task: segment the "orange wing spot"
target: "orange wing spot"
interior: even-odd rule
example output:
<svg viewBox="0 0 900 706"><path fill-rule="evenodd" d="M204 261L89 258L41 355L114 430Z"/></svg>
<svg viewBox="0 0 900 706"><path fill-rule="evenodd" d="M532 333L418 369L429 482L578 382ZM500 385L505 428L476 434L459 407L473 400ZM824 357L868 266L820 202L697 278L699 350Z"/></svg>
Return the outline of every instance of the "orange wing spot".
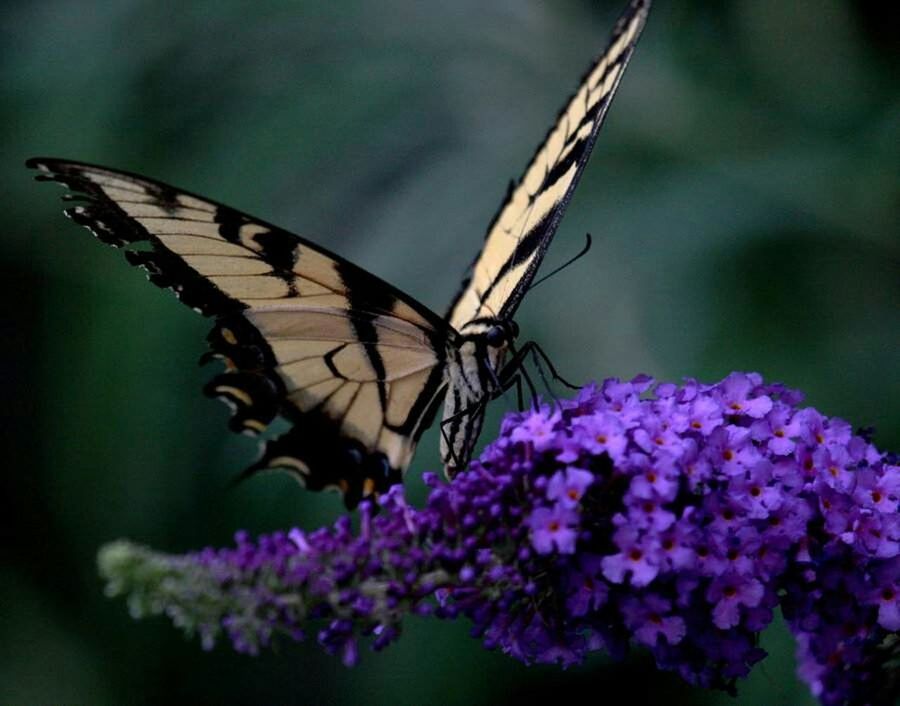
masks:
<svg viewBox="0 0 900 706"><path fill-rule="evenodd" d="M362 493L363 497L367 497L373 494L375 489L375 483L374 479L370 478L365 478L363 485L363 491Z"/></svg>
<svg viewBox="0 0 900 706"><path fill-rule="evenodd" d="M238 341L237 338L232 330L226 327L220 329L222 337L228 344L232 345L236 345Z"/></svg>

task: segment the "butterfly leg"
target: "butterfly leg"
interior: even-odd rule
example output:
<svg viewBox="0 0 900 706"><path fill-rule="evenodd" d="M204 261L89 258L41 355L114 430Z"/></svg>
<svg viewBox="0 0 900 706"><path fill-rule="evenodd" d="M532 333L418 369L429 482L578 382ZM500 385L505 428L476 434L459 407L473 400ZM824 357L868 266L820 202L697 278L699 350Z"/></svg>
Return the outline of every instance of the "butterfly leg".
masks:
<svg viewBox="0 0 900 706"><path fill-rule="evenodd" d="M517 408L520 412L524 410L524 403L522 381L522 376L519 374L515 374L509 383L510 387L514 385L516 389Z"/></svg>
<svg viewBox="0 0 900 706"><path fill-rule="evenodd" d="M523 346L523 358L530 355L532 362L540 377L544 388L556 407L560 408L560 402L558 397L550 385L539 357L536 352L537 348L537 344L530 342ZM525 371L524 362L521 370Z"/></svg>
<svg viewBox="0 0 900 706"><path fill-rule="evenodd" d="M523 381L528 385L532 399L536 399L536 389L526 370L522 367L525 356L518 356L514 354L513 358L503 366L499 373L491 368L490 373L494 387L491 399L496 399L502 395L506 400L508 408L513 408L506 393L515 387L515 409L520 412L524 410Z"/></svg>
<svg viewBox="0 0 900 706"><path fill-rule="evenodd" d="M581 389L581 386L573 384L560 375L544 350L535 341L529 341L519 350L526 355L530 354L536 366L540 371L542 370L541 361L546 365L553 379L561 383L568 388L575 390Z"/></svg>
<svg viewBox="0 0 900 706"><path fill-rule="evenodd" d="M507 390L514 387L516 396L517 410L521 413L525 408L523 380L529 387L531 394L532 406L534 406L535 397L533 384L524 371L516 370L509 373L504 380L504 386Z"/></svg>
<svg viewBox="0 0 900 706"><path fill-rule="evenodd" d="M504 366L500 373L500 378L502 389L508 389L513 384L517 384L519 395L521 396L521 384L523 379L528 388L532 398L533 404L537 397L537 391L535 386L524 365L525 361L530 353L530 344L526 343L520 350L510 346L513 356ZM521 397L520 396L519 404L520 411L522 407ZM516 378L520 379L514 383ZM541 375L543 379L543 371Z"/></svg>
<svg viewBox="0 0 900 706"><path fill-rule="evenodd" d="M535 347L532 347L529 351L531 355L533 363L538 372L544 387L556 406L559 407L560 404L557 396L551 387L548 380L543 367L535 353Z"/></svg>
<svg viewBox="0 0 900 706"><path fill-rule="evenodd" d="M507 364L500 373L499 382L501 393L505 395L510 389L515 388L516 403L516 407L519 412L524 411L523 379L526 377L521 369L511 369ZM530 379L528 383L531 387ZM500 395L495 394L495 398Z"/></svg>

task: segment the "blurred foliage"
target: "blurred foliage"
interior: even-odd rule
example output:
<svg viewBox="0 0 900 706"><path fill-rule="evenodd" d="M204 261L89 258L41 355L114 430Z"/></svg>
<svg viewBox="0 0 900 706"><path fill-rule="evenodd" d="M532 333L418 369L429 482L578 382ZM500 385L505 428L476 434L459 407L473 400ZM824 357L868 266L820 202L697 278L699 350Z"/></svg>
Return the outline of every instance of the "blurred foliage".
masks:
<svg viewBox="0 0 900 706"><path fill-rule="evenodd" d="M73 703L541 703L594 691L610 704L619 693L631 703L726 704L730 698L689 689L640 658L612 667L602 658L571 672L525 667L483 649L466 635L466 625L413 621L401 642L350 671L306 644L257 659L200 650L161 621L137 624L102 596L93 556L100 543L124 536L171 552L228 542L232 531L319 525L340 510L335 496L307 497L287 478L272 476L229 490L226 483L256 453L253 443L225 432L226 409L198 393L209 372L196 367L207 325L60 217L53 188L32 183L21 162L34 155L69 157L138 171L210 196L308 235L444 311L502 195L608 32L624 0L372 1L156 3L148 0L5 2L0 29L0 166L7 195L0 247L3 478L0 657L0 702L6 704ZM596 237L591 255L535 291L517 317L525 335L542 343L568 378L647 374L715 380L733 369L752 369L807 391L809 404L859 425L875 425L880 447L900 449L900 94L897 89L898 12L891 3L839 0L658 1L581 186L547 259L550 266L575 253L588 230ZM739 704L811 704L793 673L792 646L782 627L765 635L772 656L740 690ZM424 439L409 482L420 498L419 471L438 467L434 429Z"/></svg>

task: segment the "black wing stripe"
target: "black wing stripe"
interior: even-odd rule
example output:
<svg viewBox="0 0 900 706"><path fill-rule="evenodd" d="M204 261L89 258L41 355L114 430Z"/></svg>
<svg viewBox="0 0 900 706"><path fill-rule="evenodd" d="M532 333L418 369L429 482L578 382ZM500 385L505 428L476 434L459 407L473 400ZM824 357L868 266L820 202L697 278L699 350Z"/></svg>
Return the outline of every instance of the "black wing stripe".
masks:
<svg viewBox="0 0 900 706"><path fill-rule="evenodd" d="M379 401L383 413L387 408L386 400L387 394L384 381L386 377L385 366L378 345L379 337L372 320L366 316L355 317L352 323L358 340L362 342L365 348L365 353L378 381L377 385ZM339 268L339 275L347 287L350 308L355 309L362 303L363 291L359 288L355 268ZM377 301L373 301L367 296L367 305L387 311L393 310L396 300L390 292L380 292Z"/></svg>

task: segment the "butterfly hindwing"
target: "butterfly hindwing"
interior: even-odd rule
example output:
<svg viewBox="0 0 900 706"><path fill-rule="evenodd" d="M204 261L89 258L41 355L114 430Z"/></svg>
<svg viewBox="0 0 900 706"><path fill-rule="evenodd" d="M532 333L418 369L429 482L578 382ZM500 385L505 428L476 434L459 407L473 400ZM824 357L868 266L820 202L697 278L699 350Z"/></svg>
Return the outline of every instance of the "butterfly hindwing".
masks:
<svg viewBox="0 0 900 706"><path fill-rule="evenodd" d="M128 261L147 270L150 281L173 292L186 304L217 321L209 337L210 355L224 360L227 368L206 386L207 393L229 402L233 409L230 428L253 434L263 431L277 415L294 424L286 434L267 443L261 459L250 469L287 468L311 489L333 487L342 491L348 504L401 480L427 416L443 389L444 355L449 328L438 316L378 278L294 234L245 215L239 211L143 177L86 164L52 159L33 159L27 164L42 171L40 178L61 182L75 192L66 214L110 245L125 248Z"/></svg>
<svg viewBox="0 0 900 706"><path fill-rule="evenodd" d="M518 182L512 182L507 196L490 226L482 249L472 266L469 276L450 309L448 319L455 330L463 330L468 322L492 318L510 319L532 280L584 168L611 101L645 23L651 0L633 0L618 22L606 50L598 57L585 75L579 88L562 110Z"/></svg>

